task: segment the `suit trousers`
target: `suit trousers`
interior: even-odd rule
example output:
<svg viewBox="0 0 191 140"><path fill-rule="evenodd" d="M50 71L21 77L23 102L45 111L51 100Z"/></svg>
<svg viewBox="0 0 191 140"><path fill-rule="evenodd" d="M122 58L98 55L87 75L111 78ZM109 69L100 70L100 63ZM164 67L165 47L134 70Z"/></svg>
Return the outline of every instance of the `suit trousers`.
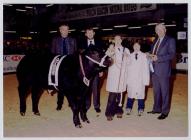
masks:
<svg viewBox="0 0 191 140"><path fill-rule="evenodd" d="M97 74L93 80L92 83L91 87L89 91L88 96L86 100L86 108L88 111L91 106L91 102L92 96L93 93L93 102L94 108L100 108L100 90L99 86L100 80L99 74Z"/></svg>
<svg viewBox="0 0 191 140"><path fill-rule="evenodd" d="M119 106L120 98L121 94L119 93L117 93L109 92L109 95L106 109L105 114L106 117L110 116L114 116L116 114L123 114L123 110L122 107Z"/></svg>
<svg viewBox="0 0 191 140"><path fill-rule="evenodd" d="M170 77L157 76L156 74L152 74L152 80L154 95L154 100L153 111L158 112L160 112L166 115L168 115L168 114L170 110L170 87L169 89L170 83Z"/></svg>

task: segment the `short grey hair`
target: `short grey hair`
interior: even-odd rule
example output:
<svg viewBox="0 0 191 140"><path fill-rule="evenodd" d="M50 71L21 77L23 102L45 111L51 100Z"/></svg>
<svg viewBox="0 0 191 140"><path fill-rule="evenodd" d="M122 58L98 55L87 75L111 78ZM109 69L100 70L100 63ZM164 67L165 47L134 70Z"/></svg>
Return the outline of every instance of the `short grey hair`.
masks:
<svg viewBox="0 0 191 140"><path fill-rule="evenodd" d="M155 30L157 27L160 27L165 30L166 30L166 25L165 27L164 23L159 23L155 26Z"/></svg>

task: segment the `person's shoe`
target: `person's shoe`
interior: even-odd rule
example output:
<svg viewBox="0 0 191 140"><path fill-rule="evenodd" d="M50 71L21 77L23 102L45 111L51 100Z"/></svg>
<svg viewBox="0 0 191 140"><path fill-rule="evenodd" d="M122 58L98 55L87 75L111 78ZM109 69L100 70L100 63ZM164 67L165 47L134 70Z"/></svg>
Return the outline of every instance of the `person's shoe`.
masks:
<svg viewBox="0 0 191 140"><path fill-rule="evenodd" d="M149 114L160 114L162 112L151 111L146 112Z"/></svg>
<svg viewBox="0 0 191 140"><path fill-rule="evenodd" d="M165 118L169 115L162 114L157 118L160 120L166 119Z"/></svg>
<svg viewBox="0 0 191 140"><path fill-rule="evenodd" d="M140 109L139 111L138 109L138 116L142 116L144 111L142 110L144 109Z"/></svg>
<svg viewBox="0 0 191 140"><path fill-rule="evenodd" d="M117 118L122 118L122 114L117 114Z"/></svg>
<svg viewBox="0 0 191 140"><path fill-rule="evenodd" d="M99 108L95 108L95 111L98 113L102 112L101 111L101 109Z"/></svg>
<svg viewBox="0 0 191 140"><path fill-rule="evenodd" d="M107 121L112 121L113 119L113 117L111 116L107 116Z"/></svg>
<svg viewBox="0 0 191 140"><path fill-rule="evenodd" d="M128 108L126 110L126 115L130 115L131 114L131 110L132 109Z"/></svg>

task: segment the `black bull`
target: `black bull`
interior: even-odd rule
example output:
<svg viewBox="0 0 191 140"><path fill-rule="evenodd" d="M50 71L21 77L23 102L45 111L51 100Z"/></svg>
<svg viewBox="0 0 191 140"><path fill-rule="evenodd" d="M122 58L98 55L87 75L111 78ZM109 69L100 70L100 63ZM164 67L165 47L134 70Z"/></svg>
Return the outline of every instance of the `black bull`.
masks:
<svg viewBox="0 0 191 140"><path fill-rule="evenodd" d="M82 63L85 75L89 80L93 79L96 74L104 69L104 68L88 59L86 56L88 56L99 63L105 54L103 51L94 48L90 48L80 54L77 53L73 55L67 55L63 60L60 65L58 73L58 84L57 88L58 90L58 94L64 94L66 97L73 112L73 121L76 127L81 127L80 119L79 118L79 114L80 114L82 121L89 123L89 121L86 114L87 112L85 105L85 100L87 96L88 92L87 92L89 87L84 84L83 79L84 75L82 71L82 67L80 66L80 62L79 55L82 59ZM53 55L44 55L34 54L32 55L27 55L22 59L17 68L18 89L20 101L20 114L24 117L26 110L26 99L29 93L33 94L32 95L32 110L35 115L41 115L38 108L39 100L42 94L44 89L49 89L54 88L48 85L48 77L49 67L54 57ZM107 67L111 64L111 59L107 56L104 60L103 64Z"/></svg>

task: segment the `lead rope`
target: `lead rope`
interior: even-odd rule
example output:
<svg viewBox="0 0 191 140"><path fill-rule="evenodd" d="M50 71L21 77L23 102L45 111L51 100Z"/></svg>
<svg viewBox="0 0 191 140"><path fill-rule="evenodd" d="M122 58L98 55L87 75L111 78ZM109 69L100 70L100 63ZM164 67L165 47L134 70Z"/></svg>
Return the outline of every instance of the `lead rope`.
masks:
<svg viewBox="0 0 191 140"><path fill-rule="evenodd" d="M122 56L122 60L120 70L119 80L118 85L118 91L119 89L120 82L121 76L121 72L123 64L122 66L123 63L124 53L125 48L123 48ZM123 94L121 90L120 95L120 101L118 105L120 108L122 105L122 100Z"/></svg>
<svg viewBox="0 0 191 140"><path fill-rule="evenodd" d="M107 56L107 54L105 54L103 58L102 58L100 62L97 61L86 55L85 57L89 59L91 61L97 64L102 67L107 67L103 64L105 60L105 59Z"/></svg>
<svg viewBox="0 0 191 140"><path fill-rule="evenodd" d="M80 66L83 76L83 81L86 86L89 86L90 82L91 81L87 79L85 75L85 72L83 67L81 55L79 55Z"/></svg>

